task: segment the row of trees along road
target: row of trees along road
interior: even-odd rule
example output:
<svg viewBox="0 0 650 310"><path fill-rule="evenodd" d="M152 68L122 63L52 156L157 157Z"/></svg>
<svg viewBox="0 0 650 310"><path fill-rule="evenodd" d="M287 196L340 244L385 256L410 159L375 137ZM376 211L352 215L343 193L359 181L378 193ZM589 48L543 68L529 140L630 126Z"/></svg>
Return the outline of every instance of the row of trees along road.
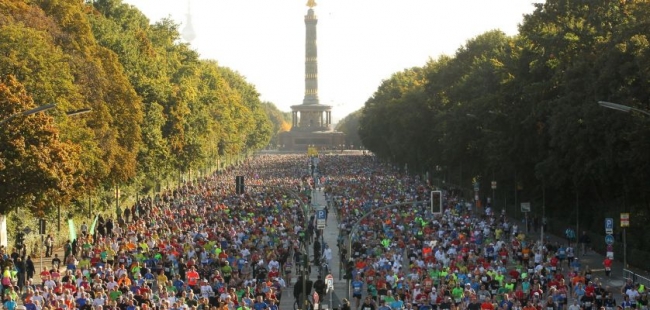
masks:
<svg viewBox="0 0 650 310"><path fill-rule="evenodd" d="M381 84L372 97L367 100L359 118L359 134L365 147L380 157L421 175L428 172L434 184L470 188L465 197L473 200L472 181L479 180L481 197L492 197L491 181L497 181L496 208L508 206L511 213L521 216L515 203L531 201L534 213L541 217L543 197L552 230L559 234L570 225L575 228L579 217L579 227L592 233L593 246L601 250L604 246L604 217L618 218L621 212L631 212L631 226L628 232L631 262L646 262L650 255L650 231L645 226L650 220L650 118L640 114L626 114L599 107L598 100L622 103L646 110L650 109L650 1L587 1L547 0L522 20L517 36L507 36L499 31L489 31L470 40L453 55L430 60L422 67L411 68L395 74ZM622 242L616 242L617 257L621 258ZM616 226L615 235L622 230Z"/></svg>
<svg viewBox="0 0 650 310"><path fill-rule="evenodd" d="M57 206L63 206L64 214L86 212L85 198L99 197L100 206L112 205L118 192L123 197L149 193L165 180L178 180L180 175L216 167L218 158L224 160L265 147L282 124L278 116L271 121L265 111L278 112L270 103L261 103L255 88L241 75L210 60L204 60L187 44L181 42L177 25L168 20L151 23L139 10L118 0L73 1L63 0L41 0L29 1L0 1L0 119L48 103L57 103L57 109L27 117L18 117L0 126L0 214L4 216L16 209L54 220ZM67 118L65 111L91 107L92 113ZM14 225L21 226L24 216L16 216Z"/></svg>

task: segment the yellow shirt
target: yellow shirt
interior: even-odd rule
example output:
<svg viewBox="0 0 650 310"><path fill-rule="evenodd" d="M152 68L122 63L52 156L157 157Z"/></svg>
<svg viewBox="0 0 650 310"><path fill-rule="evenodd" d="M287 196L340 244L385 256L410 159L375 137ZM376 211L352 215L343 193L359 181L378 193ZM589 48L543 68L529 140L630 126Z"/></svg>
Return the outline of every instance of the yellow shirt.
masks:
<svg viewBox="0 0 650 310"><path fill-rule="evenodd" d="M159 283L167 283L168 279L164 273L160 273L157 277L158 284Z"/></svg>

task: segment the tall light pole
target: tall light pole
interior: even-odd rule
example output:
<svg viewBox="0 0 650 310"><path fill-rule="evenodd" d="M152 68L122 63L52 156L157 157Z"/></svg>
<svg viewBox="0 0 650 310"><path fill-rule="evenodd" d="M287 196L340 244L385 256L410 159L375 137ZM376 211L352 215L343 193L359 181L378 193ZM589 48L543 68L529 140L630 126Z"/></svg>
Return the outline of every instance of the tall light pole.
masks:
<svg viewBox="0 0 650 310"><path fill-rule="evenodd" d="M48 105L43 105L32 109L16 113L15 113L4 119L0 121L0 125L1 125L7 122L16 117L21 116L26 116L45 111L52 109L56 107L56 104L46 104Z"/></svg>
<svg viewBox="0 0 650 310"><path fill-rule="evenodd" d="M632 112L636 112L644 114L650 116L650 111L648 111L621 104L604 101L598 101L598 104L602 107L611 109L627 113Z"/></svg>
<svg viewBox="0 0 650 310"><path fill-rule="evenodd" d="M644 114L650 117L650 111L640 109L629 106L616 103L604 101L598 101L598 104L602 107L612 109L623 112L628 113L632 112L636 112ZM627 251L626 234L626 230L627 229L623 228L623 243L624 249L623 247L624 264L623 269L627 268Z"/></svg>
<svg viewBox="0 0 650 310"><path fill-rule="evenodd" d="M85 108L81 109L68 111L65 114L68 116L74 116L88 113L92 111L92 109L90 108ZM57 206L57 231L59 231L60 233L61 227L61 207L59 203ZM89 198L89 214L91 214L92 213L90 195Z"/></svg>
<svg viewBox="0 0 650 310"><path fill-rule="evenodd" d="M40 112L44 112L55 108L57 104L53 103L54 104L48 104L27 110L12 114L4 119L0 120L0 125L3 125L8 122L17 117L22 116L27 116L35 114ZM7 246L7 236L6 225L2 224L6 221L6 216L0 214L0 226L2 228L0 232L0 243L5 246ZM82 110L71 111L69 115L74 115L86 113L90 111L90 109L80 109Z"/></svg>

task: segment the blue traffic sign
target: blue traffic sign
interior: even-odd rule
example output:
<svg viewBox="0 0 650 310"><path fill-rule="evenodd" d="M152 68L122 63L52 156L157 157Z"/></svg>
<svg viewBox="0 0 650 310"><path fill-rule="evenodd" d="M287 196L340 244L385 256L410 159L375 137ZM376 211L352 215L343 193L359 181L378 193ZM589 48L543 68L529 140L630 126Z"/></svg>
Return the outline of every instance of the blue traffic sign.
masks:
<svg viewBox="0 0 650 310"><path fill-rule="evenodd" d="M606 230L613 229L614 227L614 222L613 218L606 218L605 221L605 228Z"/></svg>
<svg viewBox="0 0 650 310"><path fill-rule="evenodd" d="M324 210L318 210L317 212L317 216L316 218L321 220L325 220L326 218L326 211Z"/></svg>
<svg viewBox="0 0 650 310"><path fill-rule="evenodd" d="M614 237L611 235L606 235L605 237L605 241L607 245L612 245L614 242Z"/></svg>

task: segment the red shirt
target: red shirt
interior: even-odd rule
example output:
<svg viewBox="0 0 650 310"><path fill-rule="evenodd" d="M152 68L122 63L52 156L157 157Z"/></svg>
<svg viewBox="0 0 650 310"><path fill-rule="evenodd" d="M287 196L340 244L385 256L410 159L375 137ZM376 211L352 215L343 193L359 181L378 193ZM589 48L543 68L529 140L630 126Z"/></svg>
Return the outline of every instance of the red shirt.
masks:
<svg viewBox="0 0 650 310"><path fill-rule="evenodd" d="M608 258L606 258L603 263L603 265L607 268L611 268L613 262L614 261Z"/></svg>
<svg viewBox="0 0 650 310"><path fill-rule="evenodd" d="M493 304L486 301L487 302L482 303L481 306L481 310L494 310L494 308Z"/></svg>
<svg viewBox="0 0 650 310"><path fill-rule="evenodd" d="M49 279L49 278L51 275L49 271L45 270L43 270L40 274L42 280L44 280Z"/></svg>
<svg viewBox="0 0 650 310"><path fill-rule="evenodd" d="M63 285L64 288L69 290L69 291L73 293L76 292L76 286L72 283L67 283Z"/></svg>

